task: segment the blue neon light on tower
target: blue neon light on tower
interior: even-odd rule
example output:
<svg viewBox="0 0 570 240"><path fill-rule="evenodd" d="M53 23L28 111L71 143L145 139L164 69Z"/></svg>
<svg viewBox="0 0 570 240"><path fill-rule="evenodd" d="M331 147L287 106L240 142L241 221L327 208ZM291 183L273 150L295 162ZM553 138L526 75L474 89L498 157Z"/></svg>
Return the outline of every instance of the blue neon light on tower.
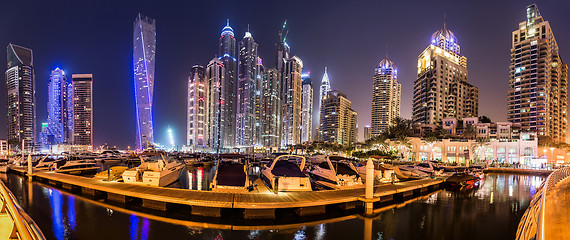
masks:
<svg viewBox="0 0 570 240"><path fill-rule="evenodd" d="M144 16L139 13L134 23L133 48L134 85L135 89L135 93L137 121L136 126L137 131L136 142L136 149L143 150L146 146L147 141L153 144L154 140L152 114L153 91L154 83L155 61L156 39L156 23L155 19Z"/></svg>
<svg viewBox="0 0 570 240"><path fill-rule="evenodd" d="M68 90L68 84L66 76L63 70L57 68L51 72L50 79L48 86L48 115L47 130L48 138L53 138L53 144L68 143L72 133L69 130L71 126L69 120L71 117L69 110L69 104L71 100Z"/></svg>

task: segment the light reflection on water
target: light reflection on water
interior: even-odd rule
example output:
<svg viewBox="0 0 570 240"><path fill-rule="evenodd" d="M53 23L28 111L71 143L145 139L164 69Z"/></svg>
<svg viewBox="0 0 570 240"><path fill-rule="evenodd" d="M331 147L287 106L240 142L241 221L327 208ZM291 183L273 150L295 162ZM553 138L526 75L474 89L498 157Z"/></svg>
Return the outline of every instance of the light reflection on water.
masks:
<svg viewBox="0 0 570 240"><path fill-rule="evenodd" d="M364 235L375 239L514 239L517 225L533 194L545 177L520 175L488 174L477 190L462 192L440 191L407 204L381 212L378 216L372 219L364 219L357 217L335 222L319 223L308 226L299 225L290 229L270 230L224 230L185 226L143 217L144 215L128 213L94 203L59 190L50 188L37 183L23 184L20 177L9 175L0 176L4 180L25 209L41 228L48 239L134 239L138 240L157 239L193 239L363 239ZM196 168L188 171L187 184L194 189L207 186L211 170ZM368 220L372 223L368 229L363 226ZM277 224L272 220L266 220L267 224ZM243 224L238 221L232 224Z"/></svg>

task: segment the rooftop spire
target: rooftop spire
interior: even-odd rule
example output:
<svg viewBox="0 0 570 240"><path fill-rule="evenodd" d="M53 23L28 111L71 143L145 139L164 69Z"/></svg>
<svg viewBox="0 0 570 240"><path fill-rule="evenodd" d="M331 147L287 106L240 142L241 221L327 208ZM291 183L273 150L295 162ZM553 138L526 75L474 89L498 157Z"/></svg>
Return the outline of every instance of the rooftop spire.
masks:
<svg viewBox="0 0 570 240"><path fill-rule="evenodd" d="M227 20L227 25L225 26L229 26L229 17Z"/></svg>
<svg viewBox="0 0 570 240"><path fill-rule="evenodd" d="M444 31L446 28L446 14L445 12L443 16L444 17L443 26Z"/></svg>

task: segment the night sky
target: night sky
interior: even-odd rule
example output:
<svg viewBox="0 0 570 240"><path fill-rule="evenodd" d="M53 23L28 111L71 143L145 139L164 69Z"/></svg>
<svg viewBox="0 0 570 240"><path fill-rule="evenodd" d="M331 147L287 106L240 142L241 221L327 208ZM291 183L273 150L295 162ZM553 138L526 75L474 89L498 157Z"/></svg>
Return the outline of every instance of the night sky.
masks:
<svg viewBox="0 0 570 240"><path fill-rule="evenodd" d="M228 17L238 40L242 39L248 23L255 41L259 44L259 53L266 67L275 67L275 45L282 22L288 20L289 35L287 39L293 55L299 56L304 61L304 72L310 71L314 83L316 100L324 66L328 67L332 88L346 93L358 115L361 136L362 126L370 124L371 92L373 71L388 49L389 57L398 65L399 81L402 85L402 116L410 119L413 82L416 77L417 56L428 46L432 33L442 27L444 12L447 17L447 27L455 33L461 47L461 53L468 58L469 82L479 88L479 115L489 115L495 121L506 121L506 94L508 86L508 68L510 61L511 34L526 17L526 7L533 1L361 1L259 1L39 1L2 1L0 13L0 45L4 50L9 42L33 49L36 81L37 119L38 132L41 122L47 121L47 86L51 71L57 67L64 69L69 80L72 73L92 73L94 77L94 146L106 143L123 147L135 145L135 118L132 55L133 23L138 11L157 20L157 46L154 100L155 142L168 144L167 127L171 126L175 133L175 143L180 146L185 143L187 79L193 64L206 65L218 52L218 39ZM570 1L537 1L539 11L551 25L560 48L562 59L567 62L570 57L570 31L566 24L570 22ZM0 138L6 139L6 85L0 84ZM6 70L5 49L0 64Z"/></svg>

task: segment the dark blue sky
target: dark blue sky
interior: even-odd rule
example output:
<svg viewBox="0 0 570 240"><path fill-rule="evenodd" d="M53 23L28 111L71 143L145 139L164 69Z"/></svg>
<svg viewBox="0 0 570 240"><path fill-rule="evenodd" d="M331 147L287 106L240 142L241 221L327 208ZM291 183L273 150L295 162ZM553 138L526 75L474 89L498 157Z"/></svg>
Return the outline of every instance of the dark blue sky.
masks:
<svg viewBox="0 0 570 240"><path fill-rule="evenodd" d="M375 67L384 56L386 47L392 60L398 65L399 80L402 85L402 117L411 118L412 85L416 77L417 57L429 43L431 34L442 26L443 14L447 13L447 25L455 34L468 61L469 82L480 88L480 115L487 115L498 121L506 120L506 100L511 34L525 18L525 7L533 2L524 0L502 1L382 1L301 1L65 1L61 0L39 1L22 0L18 1L4 1L0 6L0 46L5 48L10 42L33 49L37 89L37 125L46 120L47 85L50 71L57 67L64 69L69 79L72 73L92 73L94 77L94 138L96 146L105 143L122 147L135 144L135 118L133 89L132 46L133 22L138 11L157 20L157 47L154 103L155 141L167 143L167 128L170 124L175 131L175 140L178 145L185 143L187 79L193 64L205 65L218 51L218 37L227 17L240 41L248 24L266 67L274 67L274 45L283 20L287 19L289 31L288 42L294 55L301 57L304 62L304 71L311 71L311 77L318 88L324 67L328 67L332 88L342 90L353 103L353 107L358 113L358 124L362 126L370 123L371 93L372 77ZM550 23L560 48L562 59L567 61L570 56L570 29L566 24L570 22L570 1L537 1L540 12ZM6 122L5 84L0 85L0 123ZM0 124L0 138L6 138L6 125ZM0 57L0 66L6 66L6 57Z"/></svg>

